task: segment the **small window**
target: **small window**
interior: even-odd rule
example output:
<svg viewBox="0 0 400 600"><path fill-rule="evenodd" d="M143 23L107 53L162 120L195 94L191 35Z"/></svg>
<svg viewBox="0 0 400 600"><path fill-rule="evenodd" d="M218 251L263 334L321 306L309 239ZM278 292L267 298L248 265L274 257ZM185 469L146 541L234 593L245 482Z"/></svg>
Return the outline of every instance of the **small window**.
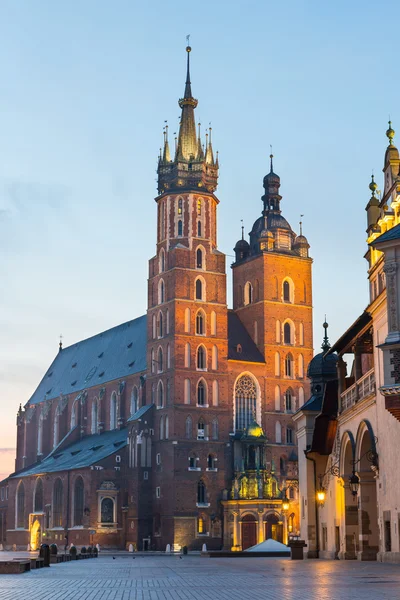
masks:
<svg viewBox="0 0 400 600"><path fill-rule="evenodd" d="M203 252L199 247L196 252L196 268L201 269L203 268Z"/></svg>
<svg viewBox="0 0 400 600"><path fill-rule="evenodd" d="M200 535L202 535L206 533L205 522L204 518L202 517L198 517L197 528L197 533Z"/></svg>
<svg viewBox="0 0 400 600"><path fill-rule="evenodd" d="M190 455L189 458L189 467L188 465L189 470L197 470L197 459L195 455Z"/></svg>
<svg viewBox="0 0 400 600"><path fill-rule="evenodd" d="M160 488L158 485L156 488L156 498L160 498L161 496Z"/></svg>
<svg viewBox="0 0 400 600"><path fill-rule="evenodd" d="M292 395L290 390L288 390L285 395L285 402L286 412L292 412Z"/></svg>
<svg viewBox="0 0 400 600"><path fill-rule="evenodd" d="M182 220L179 220L178 223L178 236L181 237L182 237L183 233L183 225Z"/></svg>
<svg viewBox="0 0 400 600"><path fill-rule="evenodd" d="M198 237L202 237L202 225L200 219L197 224L197 235Z"/></svg>
<svg viewBox="0 0 400 600"><path fill-rule="evenodd" d="M161 464L161 455L162 454L158 453L156 455L156 464L159 465Z"/></svg>
<svg viewBox="0 0 400 600"><path fill-rule="evenodd" d="M284 343L287 344L291 344L292 342L291 327L290 323L286 322L284 325Z"/></svg>
<svg viewBox="0 0 400 600"><path fill-rule="evenodd" d="M284 302L291 302L290 285L289 281L285 280L283 283L283 298Z"/></svg>
<svg viewBox="0 0 400 600"><path fill-rule="evenodd" d="M291 378L293 377L293 359L291 354L288 354L285 359L285 376Z"/></svg>
<svg viewBox="0 0 400 600"><path fill-rule="evenodd" d="M203 311L198 311L197 315L196 316L196 334L199 335L205 335L205 316Z"/></svg>
<svg viewBox="0 0 400 600"><path fill-rule="evenodd" d="M202 419L198 422L197 433L197 439L200 440L204 440L205 438L205 425L203 420Z"/></svg>
<svg viewBox="0 0 400 600"><path fill-rule="evenodd" d="M206 352L204 346L199 346L199 347L197 351L197 369L200 370L205 370L206 368Z"/></svg>
<svg viewBox="0 0 400 600"><path fill-rule="evenodd" d="M206 389L204 381L200 381L198 385L197 392L197 402L198 406L205 406L206 404Z"/></svg>
<svg viewBox="0 0 400 600"><path fill-rule="evenodd" d="M146 480L148 480L148 471L144 471L143 475L143 479Z"/></svg>
<svg viewBox="0 0 400 600"><path fill-rule="evenodd" d="M286 431L286 443L289 444L293 444L293 431L291 428L287 428Z"/></svg>
<svg viewBox="0 0 400 600"><path fill-rule="evenodd" d="M203 481L201 479L198 484L197 493L197 503L200 504L205 504L206 502L206 487Z"/></svg>
<svg viewBox="0 0 400 600"><path fill-rule="evenodd" d="M216 470L216 464L217 466L216 458L214 455L210 454L209 453L207 460L207 468L210 470Z"/></svg>
<svg viewBox="0 0 400 600"><path fill-rule="evenodd" d="M203 300L203 285L201 279L197 279L195 285L195 292L196 300Z"/></svg>
<svg viewBox="0 0 400 600"><path fill-rule="evenodd" d="M247 282L244 289L244 304L247 305L251 304L253 301L253 291L252 284L249 282Z"/></svg>

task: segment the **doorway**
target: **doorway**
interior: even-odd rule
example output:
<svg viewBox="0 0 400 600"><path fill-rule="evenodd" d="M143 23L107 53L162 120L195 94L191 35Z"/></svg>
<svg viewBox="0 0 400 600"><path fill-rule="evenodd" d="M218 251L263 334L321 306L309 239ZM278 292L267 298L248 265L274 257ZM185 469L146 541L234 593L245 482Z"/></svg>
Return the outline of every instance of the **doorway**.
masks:
<svg viewBox="0 0 400 600"><path fill-rule="evenodd" d="M280 523L279 517L275 514L270 514L266 516L265 525L265 539L272 539L277 541L283 543L283 525L281 521Z"/></svg>
<svg viewBox="0 0 400 600"><path fill-rule="evenodd" d="M38 550L41 544L41 527L39 521L36 519L33 524L31 528L30 544L31 550L35 551Z"/></svg>
<svg viewBox="0 0 400 600"><path fill-rule="evenodd" d="M257 523L255 517L252 515L247 515L243 517L241 524L241 531L242 551L257 544Z"/></svg>

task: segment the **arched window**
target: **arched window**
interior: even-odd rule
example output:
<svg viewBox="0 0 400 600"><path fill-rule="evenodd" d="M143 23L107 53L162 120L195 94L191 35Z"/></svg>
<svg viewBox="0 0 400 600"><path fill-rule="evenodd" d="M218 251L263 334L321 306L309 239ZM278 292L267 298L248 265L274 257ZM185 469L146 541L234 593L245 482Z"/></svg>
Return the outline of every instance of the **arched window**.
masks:
<svg viewBox="0 0 400 600"><path fill-rule="evenodd" d="M198 421L197 428L197 439L199 440L203 440L206 438L205 431L205 424L203 419L201 419Z"/></svg>
<svg viewBox="0 0 400 600"><path fill-rule="evenodd" d="M193 452L192 451L189 455L188 459L189 467L188 465L188 470L196 470L197 472L198 468L197 465L198 459L195 453Z"/></svg>
<svg viewBox="0 0 400 600"><path fill-rule="evenodd" d="M139 407L138 404L138 390L137 386L134 386L131 393L131 397L130 414L131 416L135 414Z"/></svg>
<svg viewBox="0 0 400 600"><path fill-rule="evenodd" d="M196 334L199 335L205 335L206 332L205 327L205 315L204 311L200 310L199 310L196 315Z"/></svg>
<svg viewBox="0 0 400 600"><path fill-rule="evenodd" d="M206 359L206 351L204 346L200 345L197 350L197 358L196 365L198 370L206 370L207 366Z"/></svg>
<svg viewBox="0 0 400 600"><path fill-rule="evenodd" d="M197 223L197 235L198 237L202 237L202 225L200 219Z"/></svg>
<svg viewBox="0 0 400 600"><path fill-rule="evenodd" d="M185 428L185 433L186 439L191 439L193 434L192 433L192 419L189 415L186 419Z"/></svg>
<svg viewBox="0 0 400 600"><path fill-rule="evenodd" d="M197 532L199 535L203 535L206 534L206 529L205 520L203 516L199 516L197 520Z"/></svg>
<svg viewBox="0 0 400 600"><path fill-rule="evenodd" d="M294 301L294 286L292 281L288 278L283 281L282 288L282 293L283 301L286 302L293 303Z"/></svg>
<svg viewBox="0 0 400 600"><path fill-rule="evenodd" d="M190 362L191 348L189 343L186 343L185 346L185 353L184 364L186 368L189 368L190 366Z"/></svg>
<svg viewBox="0 0 400 600"><path fill-rule="evenodd" d="M53 493L53 502L52 523L53 527L63 527L63 484L60 478L57 478L54 484Z"/></svg>
<svg viewBox="0 0 400 600"><path fill-rule="evenodd" d="M292 344L292 332L291 325L289 322L285 322L287 323L284 323L283 331L284 335L284 344Z"/></svg>
<svg viewBox="0 0 400 600"><path fill-rule="evenodd" d="M203 269L203 252L201 248L198 248L196 252L196 268L201 269Z"/></svg>
<svg viewBox="0 0 400 600"><path fill-rule="evenodd" d="M74 517L73 522L74 526L83 526L84 502L84 483L82 477L78 476L75 481L74 490Z"/></svg>
<svg viewBox="0 0 400 600"><path fill-rule="evenodd" d="M219 404L219 385L217 380L214 380L213 383L212 389L213 399L212 397L213 406L218 406Z"/></svg>
<svg viewBox="0 0 400 600"><path fill-rule="evenodd" d="M204 482L201 479L198 483L197 492L197 504L198 504L202 505L207 503L206 491L206 487Z"/></svg>
<svg viewBox="0 0 400 600"><path fill-rule="evenodd" d="M189 379L185 379L184 384L184 403L186 404L190 404L191 388L191 384Z"/></svg>
<svg viewBox="0 0 400 600"><path fill-rule="evenodd" d="M304 389L305 388L301 387L299 389L299 409L304 403Z"/></svg>
<svg viewBox="0 0 400 600"><path fill-rule="evenodd" d="M293 429L292 429L288 427L286 430L286 443L289 444L293 444L294 442L294 434Z"/></svg>
<svg viewBox="0 0 400 600"><path fill-rule="evenodd" d="M182 198L179 198L178 201L178 206L177 211L178 215L182 215L183 213L183 202Z"/></svg>
<svg viewBox="0 0 400 600"><path fill-rule="evenodd" d="M293 378L294 377L293 368L293 358L291 354L290 353L286 355L285 360L285 376L289 378Z"/></svg>
<svg viewBox="0 0 400 600"><path fill-rule="evenodd" d="M157 404L158 408L162 408L164 404L164 395L163 382L161 381L158 382L157 393Z"/></svg>
<svg viewBox="0 0 400 600"><path fill-rule="evenodd" d="M170 346L168 343L167 348L167 369L170 369L171 367L171 359Z"/></svg>
<svg viewBox="0 0 400 600"><path fill-rule="evenodd" d="M97 398L92 399L91 414L91 433L93 434L97 434L98 432L98 402Z"/></svg>
<svg viewBox="0 0 400 600"><path fill-rule="evenodd" d="M164 249L161 249L160 253L159 262L159 270L160 272L164 272L165 270L165 254Z"/></svg>
<svg viewBox="0 0 400 600"><path fill-rule="evenodd" d="M216 418L214 418L212 422L212 440L218 440L219 432L218 423L218 419Z"/></svg>
<svg viewBox="0 0 400 600"><path fill-rule="evenodd" d="M290 389L288 389L285 394L285 408L286 412L292 412L293 410L292 393Z"/></svg>
<svg viewBox="0 0 400 600"><path fill-rule="evenodd" d="M276 323L276 342L279 343L281 342L281 324L279 320L277 320Z"/></svg>
<svg viewBox="0 0 400 600"><path fill-rule="evenodd" d="M166 313L166 334L168 335L170 332L170 322L169 315L169 311L167 308Z"/></svg>
<svg viewBox="0 0 400 600"><path fill-rule="evenodd" d="M163 304L165 300L165 287L163 279L160 279L159 283L158 284L158 302L159 304Z"/></svg>
<svg viewBox="0 0 400 600"><path fill-rule="evenodd" d="M43 496L43 483L41 478L38 478L36 482L35 490L34 495L34 503L33 510L34 508L34 513L39 513L43 512L44 507Z"/></svg>
<svg viewBox="0 0 400 600"><path fill-rule="evenodd" d="M280 444L282 441L282 428L279 422L276 422L275 425L275 441Z"/></svg>
<svg viewBox="0 0 400 600"><path fill-rule="evenodd" d="M151 389L151 403L154 404L155 404L156 398L155 384L153 382Z"/></svg>
<svg viewBox="0 0 400 600"><path fill-rule="evenodd" d="M251 304L253 301L253 291L252 284L249 282L248 281L245 285L244 290L244 304L247 305Z"/></svg>
<svg viewBox="0 0 400 600"><path fill-rule="evenodd" d="M159 439L162 440L164 439L164 421L163 416L160 417L159 426Z"/></svg>
<svg viewBox="0 0 400 600"><path fill-rule="evenodd" d="M16 528L25 528L25 492L24 483L21 481L18 486L17 490L16 499Z"/></svg>
<svg viewBox="0 0 400 600"><path fill-rule="evenodd" d="M217 331L217 324L216 315L215 311L212 311L211 314L211 335L214 336L216 335Z"/></svg>
<svg viewBox="0 0 400 600"><path fill-rule="evenodd" d="M163 370L163 351L161 347L159 347L157 357L157 364L158 372L162 372Z"/></svg>
<svg viewBox="0 0 400 600"><path fill-rule="evenodd" d="M170 402L170 379L167 379L166 394L166 406L169 406Z"/></svg>
<svg viewBox="0 0 400 600"><path fill-rule="evenodd" d="M199 278L197 278L195 284L195 299L198 300L202 300L206 299L204 297L203 283L201 279Z"/></svg>
<svg viewBox="0 0 400 600"><path fill-rule="evenodd" d="M114 499L107 497L102 499L101 504L101 524L110 524L114 523Z"/></svg>
<svg viewBox="0 0 400 600"><path fill-rule="evenodd" d="M117 428L117 396L115 392L113 392L111 396L110 403L110 430L113 430Z"/></svg>
<svg viewBox="0 0 400 600"><path fill-rule="evenodd" d="M213 370L217 370L218 368L218 349L216 345L215 344L212 348L212 368Z"/></svg>
<svg viewBox="0 0 400 600"><path fill-rule="evenodd" d="M242 375L237 381L235 387L235 430L238 431L244 430L256 418L257 398L257 388L254 379L248 375Z"/></svg>
<svg viewBox="0 0 400 600"><path fill-rule="evenodd" d="M153 339L156 339L157 334L156 321L156 316L157 315L153 314L152 319L152 335Z"/></svg>
<svg viewBox="0 0 400 600"><path fill-rule="evenodd" d="M37 455L42 455L43 447L43 414L41 413L39 417L38 423L37 442Z"/></svg>
<svg viewBox="0 0 400 600"><path fill-rule="evenodd" d="M163 337L163 315L161 311L160 310L158 317L158 337L161 338Z"/></svg>
<svg viewBox="0 0 400 600"><path fill-rule="evenodd" d="M207 389L206 384L204 380L200 380L198 383L197 390L197 405L200 406L206 406L207 404Z"/></svg>
<svg viewBox="0 0 400 600"><path fill-rule="evenodd" d="M197 215L201 215L202 211L202 203L201 199L198 199L197 202Z"/></svg>
<svg viewBox="0 0 400 600"><path fill-rule="evenodd" d="M276 411L280 411L281 409L281 403L280 392L280 388L277 384L277 386L275 386L275 409Z"/></svg>
<svg viewBox="0 0 400 600"><path fill-rule="evenodd" d="M190 310L191 309L187 308L185 310L185 332L188 333L190 332L190 317L191 315Z"/></svg>
<svg viewBox="0 0 400 600"><path fill-rule="evenodd" d="M181 237L182 237L183 233L183 225L182 220L178 220L178 236Z"/></svg>
<svg viewBox="0 0 400 600"><path fill-rule="evenodd" d="M70 429L72 430L78 423L78 402L76 399L73 404L71 414L71 418Z"/></svg>
<svg viewBox="0 0 400 600"><path fill-rule="evenodd" d="M155 371L155 353L153 348L151 351L151 373L154 373Z"/></svg>
<svg viewBox="0 0 400 600"><path fill-rule="evenodd" d="M165 439L168 440L169 438L169 418L167 414L165 417Z"/></svg>
<svg viewBox="0 0 400 600"><path fill-rule="evenodd" d="M275 375L276 377L280 377L280 356L278 352L276 352L275 355Z"/></svg>
<svg viewBox="0 0 400 600"><path fill-rule="evenodd" d="M303 378L304 376L304 359L302 354L300 354L298 358L298 374L299 378Z"/></svg>

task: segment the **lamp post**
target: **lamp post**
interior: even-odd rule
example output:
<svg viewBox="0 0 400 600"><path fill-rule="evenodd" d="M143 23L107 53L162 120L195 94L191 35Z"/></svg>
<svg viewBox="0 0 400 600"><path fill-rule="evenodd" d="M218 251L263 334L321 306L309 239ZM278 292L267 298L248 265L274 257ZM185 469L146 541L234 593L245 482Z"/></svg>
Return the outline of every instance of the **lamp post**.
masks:
<svg viewBox="0 0 400 600"><path fill-rule="evenodd" d="M349 478L349 486L351 493L354 499L357 496L360 483L359 477L356 474L354 470L353 470L352 474Z"/></svg>

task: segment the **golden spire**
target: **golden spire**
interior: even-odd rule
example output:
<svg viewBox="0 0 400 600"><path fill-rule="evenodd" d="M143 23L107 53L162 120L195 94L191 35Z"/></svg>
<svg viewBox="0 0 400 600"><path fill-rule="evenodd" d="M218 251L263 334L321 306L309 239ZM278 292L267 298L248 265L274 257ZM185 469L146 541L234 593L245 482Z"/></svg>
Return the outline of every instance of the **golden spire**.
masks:
<svg viewBox="0 0 400 600"><path fill-rule="evenodd" d="M199 102L192 96L190 77L190 56L191 48L188 44L186 48L187 56L187 72L184 98L179 99L179 105L182 110L178 141L178 153L177 158L189 161L195 159L197 152L197 141L194 114L194 110Z"/></svg>
<svg viewBox="0 0 400 600"><path fill-rule="evenodd" d="M164 139L163 161L165 163L169 163L171 160L169 145L168 138L168 125L166 120L165 122L166 124L163 131Z"/></svg>
<svg viewBox="0 0 400 600"><path fill-rule="evenodd" d="M208 136L206 133L206 136L208 141L206 147L206 151L205 160L207 164L214 164L213 150L212 147L212 141L211 134L212 136L212 131L211 122L209 128L209 132Z"/></svg>

